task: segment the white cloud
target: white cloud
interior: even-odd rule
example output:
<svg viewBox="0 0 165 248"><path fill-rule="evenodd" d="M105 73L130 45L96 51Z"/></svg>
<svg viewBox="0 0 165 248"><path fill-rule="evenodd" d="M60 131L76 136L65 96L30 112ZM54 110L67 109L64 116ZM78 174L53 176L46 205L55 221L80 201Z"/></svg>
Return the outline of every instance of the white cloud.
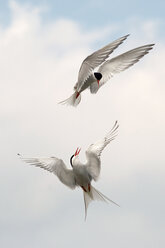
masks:
<svg viewBox="0 0 165 248"><path fill-rule="evenodd" d="M79 67L83 59L92 51L92 44L98 42L110 32L108 28L103 29L101 34L97 32L84 30L76 23L70 20L62 19L45 24L42 19L42 9L22 6L12 1L10 5L12 18L10 25L4 29L0 28L0 82L0 95L1 103L0 107L1 135L1 185L0 190L3 201L1 205L1 225L6 225L3 229L3 247L9 247L11 239L21 247L27 238L26 231L30 232L31 239L26 247L36 247L40 234L43 247L48 243L50 248L54 243L59 247L66 247L66 241L60 239L63 231L71 244L70 235L76 231L78 225L80 230L77 234L77 241L81 239L82 234L88 235L89 231L99 223L105 230L99 228L103 242L109 242L111 238L106 233L111 223L115 223L115 230L110 226L111 233L116 237L111 239L114 243L118 240L117 235L118 226L120 226L120 234L124 239L126 233L126 243L128 248L129 233L132 229L137 232L135 240L141 237L147 245L151 247L151 243L146 240L150 237L146 231L150 226L151 237L155 231L153 215L157 216L164 209L154 204L154 197L163 207L164 201L160 191L165 186L161 176L164 171L164 128L165 124L164 109L165 104L164 95L165 86L163 65L165 54L165 47L163 43L157 43L153 50L135 66L115 77L94 96L87 92L82 94L82 103L75 109L56 104L69 96L76 81ZM70 156L78 145L82 147L81 159L85 159L83 153L88 145L104 135L111 127L116 119L119 119L120 127L119 134L115 141L106 149L102 156L103 167L100 180L95 186L108 195L131 212L124 212L111 206L92 204L89 210L90 215L87 225L83 224L83 200L79 190L73 192L66 188L52 175L36 168L29 167L18 160L16 154L20 152L27 156L46 156L53 155L63 158L68 165ZM132 46L155 41L155 24L150 22L140 24L136 34L140 33L138 40L130 37L119 51L131 50ZM96 232L96 241L94 235L84 239L91 244L99 244ZM12 233L12 227L16 236L7 241L6 232ZM147 207L151 207L146 220L144 215ZM161 220L156 227L161 229ZM56 241L54 241L54 228L56 236ZM146 233L147 238L143 237L142 233ZM19 239L19 231L23 238ZM151 218L150 225L146 222ZM143 198L144 208L141 203ZM154 237L159 237L157 232ZM118 242L118 247L122 247ZM151 35L146 36L147 32ZM34 233L38 236L33 237Z"/></svg>

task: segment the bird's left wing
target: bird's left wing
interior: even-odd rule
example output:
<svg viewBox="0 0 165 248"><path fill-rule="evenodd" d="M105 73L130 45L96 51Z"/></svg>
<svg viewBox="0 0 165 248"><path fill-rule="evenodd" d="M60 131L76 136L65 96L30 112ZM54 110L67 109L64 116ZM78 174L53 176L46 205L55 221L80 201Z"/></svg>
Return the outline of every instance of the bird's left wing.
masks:
<svg viewBox="0 0 165 248"><path fill-rule="evenodd" d="M154 44L148 44L150 45L146 45L139 47L138 47L120 55L113 58L109 60L102 64L98 70L102 75L102 77L99 83L99 86L101 86L104 84L115 74L125 70L130 67L136 63L153 48ZM96 82L97 88L98 90L98 86Z"/></svg>
<svg viewBox="0 0 165 248"><path fill-rule="evenodd" d="M24 158L21 156L20 155L21 160L25 162L35 166L38 167L42 168L46 170L55 174L59 179L62 183L71 188L74 189L76 185L74 175L72 170L67 169L65 164L64 163L62 159L59 159L55 157L45 158Z"/></svg>
<svg viewBox="0 0 165 248"><path fill-rule="evenodd" d="M100 166L100 157L103 150L112 140L114 140L117 135L117 130L119 126L117 120L114 125L110 131L104 138L99 141L95 143L90 145L88 149L86 150L87 164L87 170L88 172L96 182L97 178L98 179L100 172L101 167Z"/></svg>

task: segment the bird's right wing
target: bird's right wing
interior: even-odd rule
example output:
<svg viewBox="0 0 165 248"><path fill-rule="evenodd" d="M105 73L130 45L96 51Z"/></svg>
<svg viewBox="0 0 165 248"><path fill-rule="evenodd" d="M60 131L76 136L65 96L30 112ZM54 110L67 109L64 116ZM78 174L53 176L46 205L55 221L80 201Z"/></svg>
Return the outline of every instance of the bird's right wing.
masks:
<svg viewBox="0 0 165 248"><path fill-rule="evenodd" d="M125 70L130 67L136 63L153 48L154 44L148 44L150 45L146 45L139 47L138 47L122 54L115 57L111 59L106 61L105 63L101 65L98 71L99 72L102 74L102 77L99 83L100 88L103 84L104 84L115 74Z"/></svg>
<svg viewBox="0 0 165 248"><path fill-rule="evenodd" d="M117 135L117 130L119 126L117 120L114 125L110 131L104 138L99 141L95 143L90 145L86 152L87 162L87 170L88 172L96 182L97 178L98 179L100 172L101 167L100 166L100 157L103 150L112 140L114 140Z"/></svg>
<svg viewBox="0 0 165 248"><path fill-rule="evenodd" d="M63 160L59 159L55 157L45 158L24 158L21 156L20 155L21 160L25 162L35 166L38 167L42 168L46 170L55 174L59 179L62 183L71 188L74 189L76 185L74 175L72 170L67 169L65 164L64 164Z"/></svg>
<svg viewBox="0 0 165 248"><path fill-rule="evenodd" d="M126 35L126 36L120 38L116 40L95 52L88 56L82 63L79 71L78 78L78 82L75 87L76 87L77 91L80 91L82 86L84 83L92 73L95 68L103 63L109 56L119 45L123 43L123 41L130 35Z"/></svg>
<svg viewBox="0 0 165 248"><path fill-rule="evenodd" d="M97 93L98 89L103 85L111 78L116 74L121 72L122 71L123 71L130 67L136 63L145 55L152 49L154 44L148 44L150 45L146 45L139 47L136 48L126 52L113 58L109 60L107 60L99 67L98 72L102 74L102 77L100 81L99 82L99 88L97 82L92 83L90 86L90 90L92 94L93 94Z"/></svg>

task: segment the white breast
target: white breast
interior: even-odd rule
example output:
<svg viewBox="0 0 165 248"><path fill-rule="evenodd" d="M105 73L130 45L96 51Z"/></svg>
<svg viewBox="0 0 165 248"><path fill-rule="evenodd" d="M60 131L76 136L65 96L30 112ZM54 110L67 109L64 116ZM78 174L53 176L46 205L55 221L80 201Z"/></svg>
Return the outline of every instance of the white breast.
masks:
<svg viewBox="0 0 165 248"><path fill-rule="evenodd" d="M76 182L77 185L81 186L85 186L89 184L91 180L91 177L87 171L85 166L83 165L78 165L74 167L73 166L73 171L75 176Z"/></svg>

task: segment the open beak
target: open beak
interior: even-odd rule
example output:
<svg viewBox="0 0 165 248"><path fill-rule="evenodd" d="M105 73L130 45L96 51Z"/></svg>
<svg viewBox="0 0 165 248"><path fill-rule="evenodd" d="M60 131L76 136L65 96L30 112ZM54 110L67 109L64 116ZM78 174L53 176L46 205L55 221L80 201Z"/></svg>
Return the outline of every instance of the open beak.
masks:
<svg viewBox="0 0 165 248"><path fill-rule="evenodd" d="M77 148L75 153L74 156L80 155L79 154L81 150L81 148Z"/></svg>

